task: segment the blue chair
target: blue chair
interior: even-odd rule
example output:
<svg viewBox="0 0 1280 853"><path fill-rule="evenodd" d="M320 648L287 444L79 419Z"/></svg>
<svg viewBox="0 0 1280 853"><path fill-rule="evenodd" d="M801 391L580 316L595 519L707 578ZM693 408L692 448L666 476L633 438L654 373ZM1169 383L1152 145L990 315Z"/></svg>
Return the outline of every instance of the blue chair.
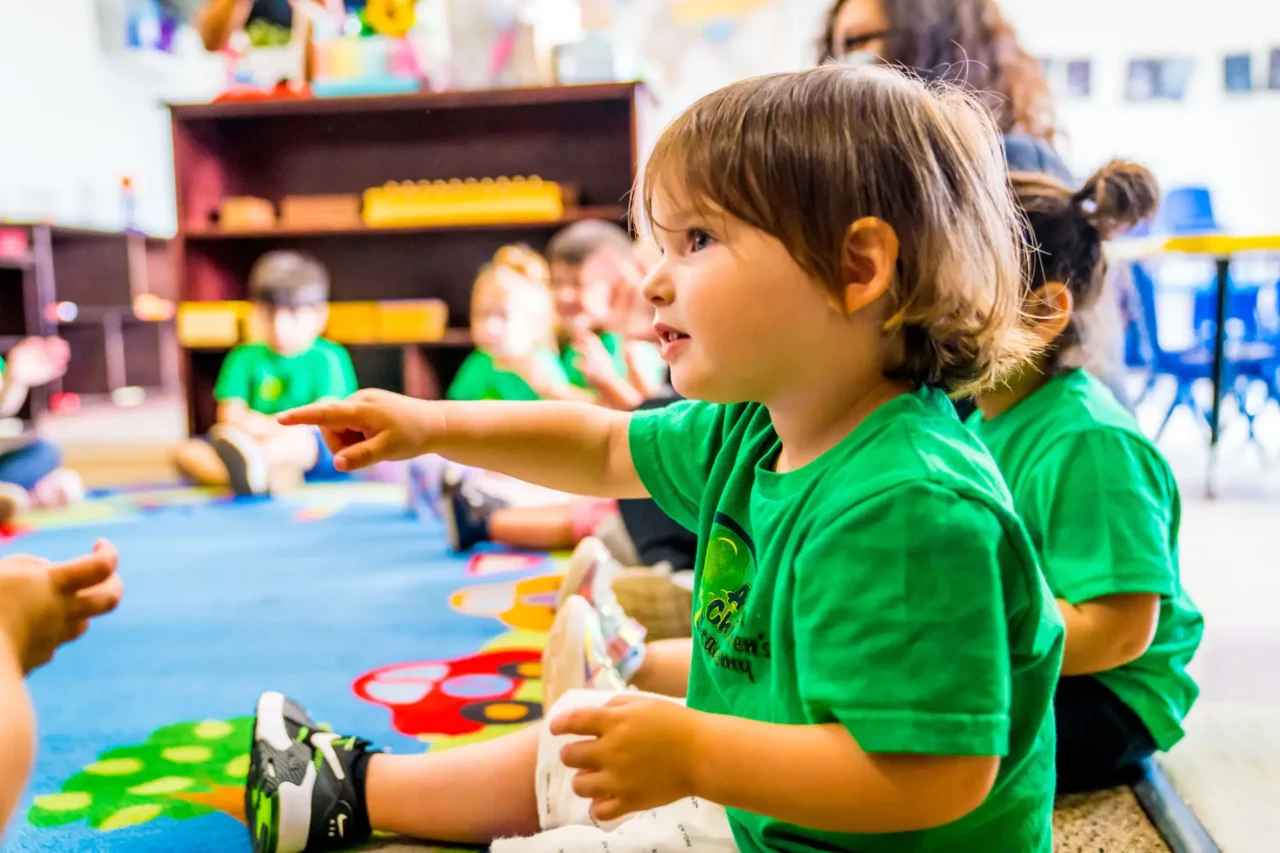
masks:
<svg viewBox="0 0 1280 853"><path fill-rule="evenodd" d="M1231 279L1226 318L1229 325L1228 332L1230 336L1232 321L1239 323L1240 333L1231 335L1233 339L1251 342L1260 340L1260 327L1258 311L1259 287L1240 284ZM1216 282L1208 287L1197 289L1194 298L1193 325L1199 338L1211 341L1216 320L1217 306Z"/></svg>
<svg viewBox="0 0 1280 853"><path fill-rule="evenodd" d="M1150 372L1147 383L1139 398L1145 398L1160 376L1170 376L1176 383L1175 394L1155 436L1158 441L1177 407L1186 406L1209 423L1210 414L1202 409L1192 393L1194 382L1212 378L1213 350L1211 342L1200 341L1187 350L1171 351L1164 349L1160 343L1155 294L1156 285L1148 269L1138 261L1132 265L1133 287L1138 296L1142 332L1151 355ZM1248 412L1245 402L1248 385L1251 381L1268 382L1268 395L1280 400L1280 394L1276 393L1276 368L1279 363L1276 346L1263 342L1228 341L1224 354L1223 397L1233 396L1248 421L1250 439L1254 438L1254 413Z"/></svg>
<svg viewBox="0 0 1280 853"><path fill-rule="evenodd" d="M1152 230L1157 233L1168 233L1172 235L1187 235L1217 233L1223 231L1215 216L1210 190L1203 186L1186 186L1174 188L1165 193Z"/></svg>

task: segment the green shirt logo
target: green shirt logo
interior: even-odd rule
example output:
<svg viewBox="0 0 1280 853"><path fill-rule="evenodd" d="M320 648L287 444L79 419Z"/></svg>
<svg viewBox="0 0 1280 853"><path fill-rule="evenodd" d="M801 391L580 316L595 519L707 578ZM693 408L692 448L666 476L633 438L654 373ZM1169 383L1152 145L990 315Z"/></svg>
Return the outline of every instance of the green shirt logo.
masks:
<svg viewBox="0 0 1280 853"><path fill-rule="evenodd" d="M278 376L268 374L262 377L258 385L257 392L257 397L266 402L273 403L279 400L283 396L284 390L284 384Z"/></svg>

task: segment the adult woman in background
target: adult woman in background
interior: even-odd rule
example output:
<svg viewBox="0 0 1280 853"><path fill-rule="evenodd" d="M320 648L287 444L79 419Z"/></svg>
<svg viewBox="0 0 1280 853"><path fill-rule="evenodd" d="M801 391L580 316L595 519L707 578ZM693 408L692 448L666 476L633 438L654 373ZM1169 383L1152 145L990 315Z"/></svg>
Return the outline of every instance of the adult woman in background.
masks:
<svg viewBox="0 0 1280 853"><path fill-rule="evenodd" d="M818 46L818 62L885 63L909 69L926 79L941 79L973 89L991 110L1002 134L1009 171L1045 173L1072 187L1078 183L1053 147L1056 135L1056 117L1051 93L1038 61L1020 46L1015 31L1003 15L996 0L835 0L829 9ZM1095 308L1093 327L1099 330L1099 340L1089 343L1090 369L1104 381L1124 406L1130 407L1130 398L1124 386L1123 344L1119 295L1132 286L1123 270L1118 270L1107 293ZM956 404L961 417L967 417L975 407L967 399Z"/></svg>

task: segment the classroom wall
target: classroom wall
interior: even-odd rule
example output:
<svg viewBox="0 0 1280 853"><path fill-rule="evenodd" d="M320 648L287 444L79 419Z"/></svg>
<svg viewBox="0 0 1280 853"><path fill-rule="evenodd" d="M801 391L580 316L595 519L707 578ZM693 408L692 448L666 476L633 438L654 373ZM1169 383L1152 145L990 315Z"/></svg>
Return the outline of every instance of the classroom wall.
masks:
<svg viewBox="0 0 1280 853"><path fill-rule="evenodd" d="M1214 0L1211 15L1202 0L1001 0L1027 47L1038 55L1094 60L1093 98L1061 102L1062 150L1075 171L1084 174L1114 154L1129 156L1153 166L1167 186L1198 181L1214 188L1222 221L1235 230L1280 229L1280 163L1275 141L1280 122L1280 92L1259 91L1249 96L1227 95L1222 88L1222 54L1253 49L1257 78L1263 79L1268 49L1280 46L1280 3L1270 0ZM119 181L126 173L136 180L139 225L161 234L174 229L171 150L164 99L189 100L212 95L221 79L221 63L194 50L181 60L146 65L104 52L98 26L98 0L0 0L0 63L6 71L0 89L0 218L42 218L109 227L122 225ZM679 75L648 122L647 138L691 100L739 75L808 65L828 0L778 0L747 17L732 43L719 47L693 46L679 65ZM1130 103L1123 97L1127 60L1142 55L1191 55L1199 60L1185 103ZM748 50L753 39L765 39L773 48ZM15 84L13 73L37 82Z"/></svg>
<svg viewBox="0 0 1280 853"><path fill-rule="evenodd" d="M194 61L146 63L110 54L102 48L96 0L0 0L0 193L0 219L52 219L69 224L117 228L125 223L120 184L123 175L132 176L136 187L137 225L153 233L168 234L174 231L172 155L167 112L160 100L212 96L220 79L220 62L200 56Z"/></svg>

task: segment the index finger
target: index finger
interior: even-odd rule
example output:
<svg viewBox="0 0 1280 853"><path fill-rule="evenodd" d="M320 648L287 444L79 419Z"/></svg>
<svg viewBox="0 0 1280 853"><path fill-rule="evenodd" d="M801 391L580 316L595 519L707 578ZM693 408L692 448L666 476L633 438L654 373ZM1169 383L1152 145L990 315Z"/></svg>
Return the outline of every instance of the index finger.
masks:
<svg viewBox="0 0 1280 853"><path fill-rule="evenodd" d="M282 425L288 426L297 425L311 425L333 429L359 429L363 424L357 404L348 400L329 400L315 403L290 410L277 415L277 421Z"/></svg>
<svg viewBox="0 0 1280 853"><path fill-rule="evenodd" d="M565 735L574 735L592 737L599 737L604 735L608 729L608 712L602 708L579 708L560 715L551 720L548 731L554 736Z"/></svg>
<svg viewBox="0 0 1280 853"><path fill-rule="evenodd" d="M114 574L118 561L118 556L114 546L108 543L99 545L93 553L86 555L50 567L50 575L57 589L64 594L70 594L101 584Z"/></svg>

